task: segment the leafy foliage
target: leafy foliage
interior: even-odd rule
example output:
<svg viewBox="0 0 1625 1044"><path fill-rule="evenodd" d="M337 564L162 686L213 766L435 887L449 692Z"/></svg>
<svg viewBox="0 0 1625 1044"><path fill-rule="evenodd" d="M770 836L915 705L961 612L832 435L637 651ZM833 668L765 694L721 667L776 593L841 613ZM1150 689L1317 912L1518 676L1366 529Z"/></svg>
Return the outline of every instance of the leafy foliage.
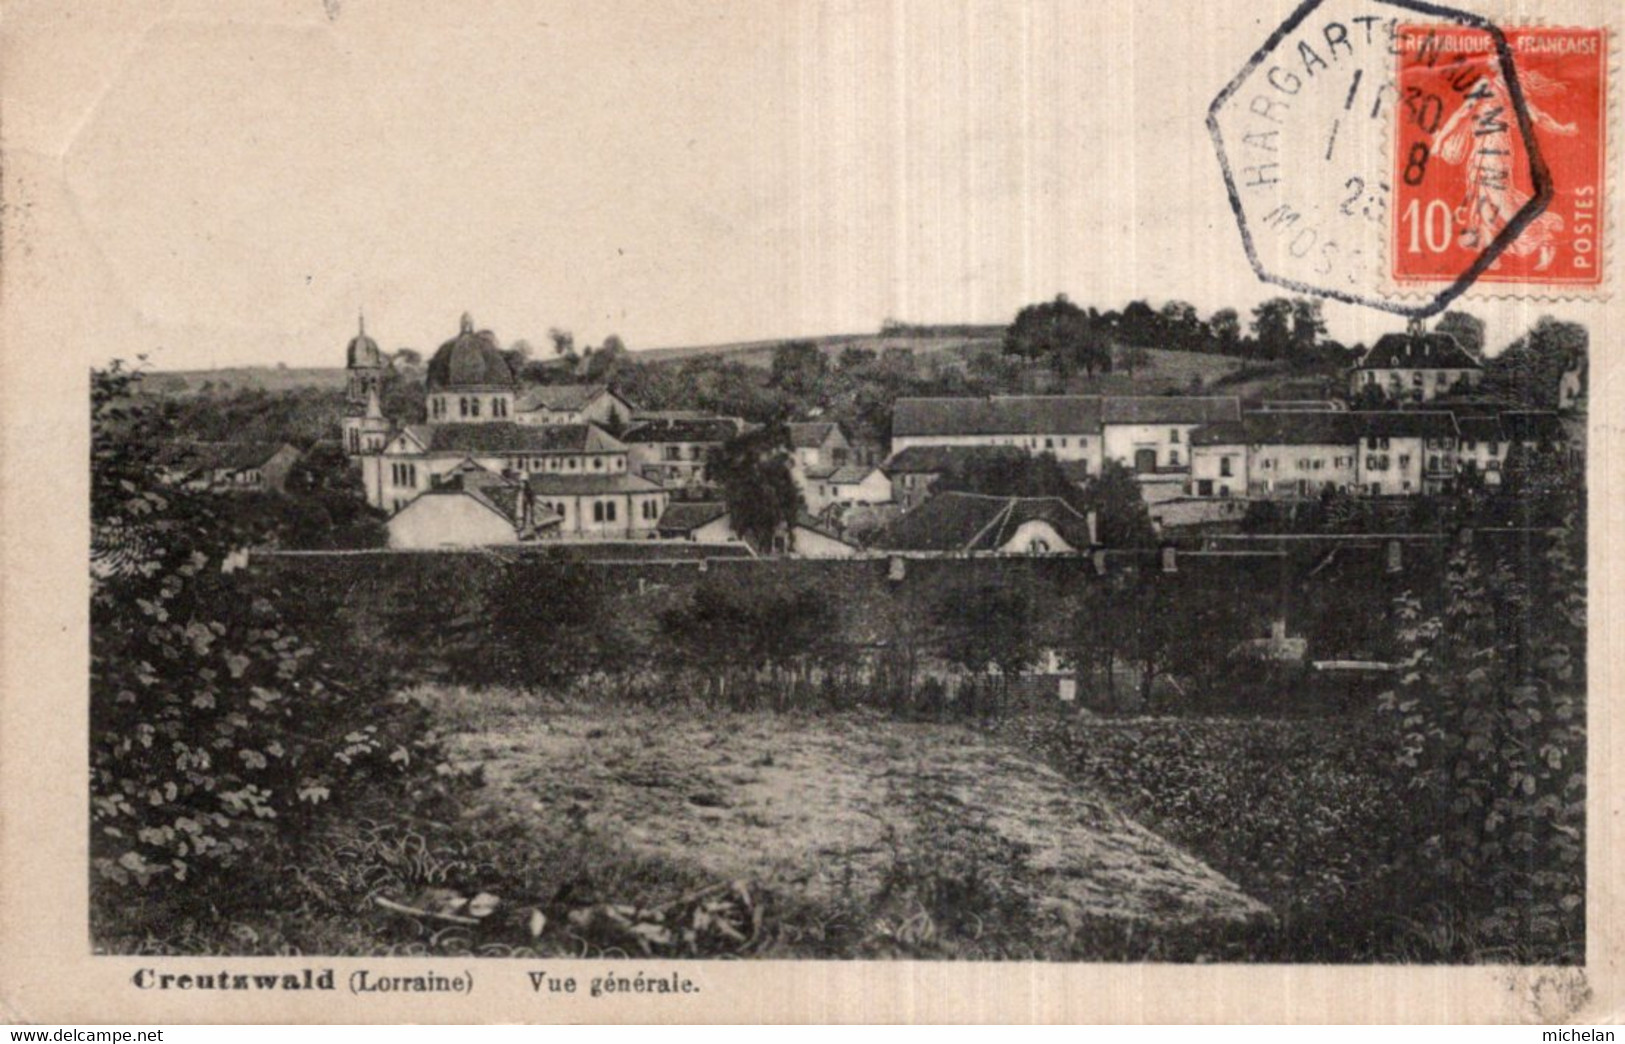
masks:
<svg viewBox="0 0 1625 1044"><path fill-rule="evenodd" d="M134 377L119 364L93 374L91 680L92 860L105 882L145 884L157 877L179 882L262 855L270 846L295 840L327 810L378 784L421 798L443 793L438 748L423 707L335 674L312 641L279 613L271 597L222 567L253 536L222 507L227 499L161 484L152 448L161 429L151 409L132 398Z"/></svg>
<svg viewBox="0 0 1625 1044"><path fill-rule="evenodd" d="M1585 597L1582 571L1583 529L1572 521L1546 555L1544 571L1515 570L1505 561L1486 564L1466 545L1451 555L1441 607L1432 610L1416 595L1401 596L1394 609L1403 675L1381 704L1399 737L1394 767L1407 780L1412 802L1427 810L1412 859L1442 890L1477 898L1480 933L1509 942L1529 941L1573 955L1583 952L1585 781Z"/></svg>
<svg viewBox="0 0 1625 1044"><path fill-rule="evenodd" d="M1063 377L1080 371L1090 374L1110 371L1112 367L1111 343L1104 329L1096 324L1088 313L1061 294L1055 300L1023 307L1005 334L1004 352L1029 361L1045 361Z"/></svg>
<svg viewBox="0 0 1625 1044"><path fill-rule="evenodd" d="M791 474L791 453L788 429L781 423L773 423L742 433L720 446L707 465L707 476L720 487L734 530L759 549L770 548L777 534L792 523L805 504Z"/></svg>

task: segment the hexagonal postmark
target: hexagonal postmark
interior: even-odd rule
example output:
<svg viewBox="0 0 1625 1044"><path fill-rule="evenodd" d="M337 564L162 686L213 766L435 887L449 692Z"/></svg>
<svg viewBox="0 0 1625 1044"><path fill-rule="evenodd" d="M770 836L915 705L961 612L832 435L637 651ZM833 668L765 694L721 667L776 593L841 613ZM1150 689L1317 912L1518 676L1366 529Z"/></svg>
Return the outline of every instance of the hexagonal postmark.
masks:
<svg viewBox="0 0 1625 1044"><path fill-rule="evenodd" d="M1552 186L1539 152L1505 35L1480 16L1411 0L1307 0L1269 38L1210 105L1208 123L1247 256L1259 278L1291 290L1417 317L1438 313L1465 290L1547 206ZM1444 281L1420 295L1393 295L1390 260L1398 123L1416 100L1406 98L1398 82L1403 26L1481 33L1489 42L1511 112L1501 112L1530 192L1491 236L1458 254Z"/></svg>

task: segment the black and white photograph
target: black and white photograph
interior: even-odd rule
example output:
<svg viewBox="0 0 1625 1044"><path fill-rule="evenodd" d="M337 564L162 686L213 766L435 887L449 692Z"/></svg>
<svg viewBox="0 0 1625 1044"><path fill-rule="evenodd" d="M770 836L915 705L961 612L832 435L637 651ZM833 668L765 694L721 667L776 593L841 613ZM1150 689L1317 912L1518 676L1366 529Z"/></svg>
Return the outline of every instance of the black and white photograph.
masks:
<svg viewBox="0 0 1625 1044"><path fill-rule="evenodd" d="M4 856L82 906L66 920L8 905L17 929L105 970L118 1004L226 1004L245 992L439 995L457 1021L487 1020L461 993L574 993L571 968L650 1003L716 989L706 969L762 962L953 966L1272 966L1543 969L1541 984L1475 1016L1553 1021L1591 1002L1585 970L1599 961L1595 760L1590 567L1617 512L1589 516L1591 450L1617 436L1605 373L1621 324L1613 287L1612 10L1571 2L1537 23L1496 4L913 2L184 3L22 4L6 35L7 688L11 755L37 756ZM47 833L44 801L68 862L28 860L19 832ZM23 691L28 661L61 701Z"/></svg>

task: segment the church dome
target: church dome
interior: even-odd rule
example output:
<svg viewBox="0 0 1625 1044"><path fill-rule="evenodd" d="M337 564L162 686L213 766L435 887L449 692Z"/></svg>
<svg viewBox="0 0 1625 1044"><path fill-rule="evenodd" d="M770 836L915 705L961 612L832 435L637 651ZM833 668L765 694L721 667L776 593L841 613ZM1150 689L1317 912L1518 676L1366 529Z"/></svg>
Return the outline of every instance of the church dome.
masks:
<svg viewBox="0 0 1625 1044"><path fill-rule="evenodd" d="M457 337L442 344L429 361L426 374L427 388L432 391L447 390L509 389L516 385L517 381L511 366L497 346L493 335L487 331L475 332L471 318L466 312L462 318L460 331Z"/></svg>
<svg viewBox="0 0 1625 1044"><path fill-rule="evenodd" d="M358 334L349 343L347 349L347 368L377 368L382 366L382 357L377 343L365 333L364 317L359 322Z"/></svg>

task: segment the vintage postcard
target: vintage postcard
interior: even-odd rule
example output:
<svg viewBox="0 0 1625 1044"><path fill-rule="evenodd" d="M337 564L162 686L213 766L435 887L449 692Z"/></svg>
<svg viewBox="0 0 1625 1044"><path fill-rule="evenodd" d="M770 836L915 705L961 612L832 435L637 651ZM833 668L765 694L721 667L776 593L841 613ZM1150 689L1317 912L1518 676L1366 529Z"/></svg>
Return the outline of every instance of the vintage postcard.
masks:
<svg viewBox="0 0 1625 1044"><path fill-rule="evenodd" d="M17 0L0 27L1 518L0 1020L11 1022L1013 1021L1614 1023L1623 1012L1618 691L1620 345L1617 4L1393 0L827 0L404 3L397 0Z"/></svg>

